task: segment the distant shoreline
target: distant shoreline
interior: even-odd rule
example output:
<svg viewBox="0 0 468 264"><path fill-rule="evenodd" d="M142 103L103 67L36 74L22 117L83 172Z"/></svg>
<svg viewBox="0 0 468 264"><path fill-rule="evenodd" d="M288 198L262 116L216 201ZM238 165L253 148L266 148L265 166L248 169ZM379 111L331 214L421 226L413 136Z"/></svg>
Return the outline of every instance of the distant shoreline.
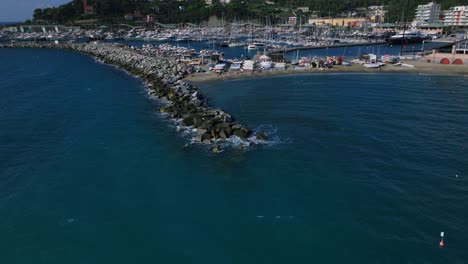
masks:
<svg viewBox="0 0 468 264"><path fill-rule="evenodd" d="M307 69L308 68L293 69L290 67L285 70L274 70L250 72L225 72L220 75L211 72L186 74L183 80L193 83L197 83L227 80L247 79L274 76L301 75L308 74L337 74L344 73L367 74L378 74L382 73L397 74L419 74L436 75L457 76L468 77L468 65L442 64L424 61L422 60L409 60L401 62L414 66L413 68L402 66L386 65L379 68L367 68L358 64L353 64L350 66L334 65L333 68L325 68L321 69L317 68ZM70 49L69 45L56 45L50 44L33 46L32 43L18 43L14 44L0 44L0 48L37 48Z"/></svg>
<svg viewBox="0 0 468 264"><path fill-rule="evenodd" d="M14 25L22 22L0 22L0 26L3 26Z"/></svg>

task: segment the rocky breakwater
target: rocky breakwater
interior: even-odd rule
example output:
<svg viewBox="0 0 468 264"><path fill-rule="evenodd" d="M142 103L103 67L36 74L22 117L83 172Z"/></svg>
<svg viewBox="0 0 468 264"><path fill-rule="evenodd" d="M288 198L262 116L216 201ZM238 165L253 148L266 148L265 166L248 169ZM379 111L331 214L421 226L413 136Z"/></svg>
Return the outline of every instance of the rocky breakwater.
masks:
<svg viewBox="0 0 468 264"><path fill-rule="evenodd" d="M165 104L159 111L166 114L180 124L179 129L187 129L193 133L193 141L212 146L212 151L216 152L221 150L220 143L232 137L236 137L242 140L241 148L254 144L253 141L266 140L266 136L262 133L254 134L250 129L236 122L232 116L220 109L210 107L206 99L196 87L183 80L193 70L191 66L179 63L174 60L140 54L138 51L115 45L91 44L33 44L21 43L17 44L2 45L5 47L46 48L57 48L77 51L97 58L105 63L114 65L125 70L134 75L144 79L147 83L149 95L158 97Z"/></svg>
<svg viewBox="0 0 468 264"><path fill-rule="evenodd" d="M188 83L182 80L177 80L173 86L163 86L159 85L154 88L153 93L159 97L167 98L171 103L160 109L161 112L170 114L174 118L180 120L180 124L184 127L194 128L196 132L194 139L195 142L201 142L207 144L211 144L220 140L225 140L233 136L235 136L247 142L249 137L252 135L252 131L241 125L235 122L231 115L219 109L209 107L205 98L201 95L197 89Z"/></svg>

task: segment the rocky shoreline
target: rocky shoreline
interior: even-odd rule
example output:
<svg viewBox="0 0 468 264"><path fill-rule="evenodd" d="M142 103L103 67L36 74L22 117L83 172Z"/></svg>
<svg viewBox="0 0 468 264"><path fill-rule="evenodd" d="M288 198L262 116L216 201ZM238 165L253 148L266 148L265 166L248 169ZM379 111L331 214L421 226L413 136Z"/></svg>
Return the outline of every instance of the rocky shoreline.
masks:
<svg viewBox="0 0 468 264"><path fill-rule="evenodd" d="M255 135L252 130L236 122L232 116L220 109L210 107L205 97L191 84L183 80L187 76L193 72L191 66L178 63L174 60L140 54L133 50L120 46L100 44L41 44L19 43L0 45L0 48L50 48L74 51L92 56L107 64L114 65L127 71L132 75L142 78L147 84L149 95L154 96L165 102L165 106L160 108L160 112L168 115L180 124L180 129L189 129L193 134L193 141L199 143L210 145L213 152L221 151L221 142L232 137L238 137L244 142L241 147L254 145L253 139L261 141L266 140L265 134L261 132Z"/></svg>

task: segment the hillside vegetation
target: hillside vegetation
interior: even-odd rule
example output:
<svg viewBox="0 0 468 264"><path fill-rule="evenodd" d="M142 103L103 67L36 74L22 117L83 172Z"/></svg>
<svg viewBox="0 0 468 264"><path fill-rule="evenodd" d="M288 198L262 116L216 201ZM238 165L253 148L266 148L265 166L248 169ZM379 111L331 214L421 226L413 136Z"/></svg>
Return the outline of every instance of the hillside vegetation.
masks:
<svg viewBox="0 0 468 264"><path fill-rule="evenodd" d="M53 8L35 9L32 20L51 23L67 23L77 19L98 18L105 22L115 22L123 20L125 14L133 13L136 11L144 15L153 14L157 21L163 23L174 23L185 22L200 23L207 20L211 16L215 16L226 21L256 21L267 24L284 23L286 17L291 16L297 7L309 7L311 11L320 16L339 16L356 8L384 4L388 12L386 18L387 22L401 21L406 16L409 21L414 15L416 5L425 4L430 0L277 0L272 4L266 4L264 0L232 0L228 5L214 4L208 7L204 0L188 0L184 1L170 0L88 0L88 4L94 4L96 12L94 15L83 15L82 0L74 0L69 3ZM455 5L468 5L468 0L440 0L443 10ZM294 14L307 18L310 14L299 12Z"/></svg>

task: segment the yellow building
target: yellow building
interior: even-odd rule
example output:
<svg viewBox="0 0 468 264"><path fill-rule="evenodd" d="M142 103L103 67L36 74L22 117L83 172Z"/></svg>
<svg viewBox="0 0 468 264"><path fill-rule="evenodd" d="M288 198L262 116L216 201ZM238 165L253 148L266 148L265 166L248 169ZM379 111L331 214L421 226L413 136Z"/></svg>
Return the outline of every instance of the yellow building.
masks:
<svg viewBox="0 0 468 264"><path fill-rule="evenodd" d="M350 25L351 26L357 25L358 26L363 23L362 22L366 21L366 18L362 17L350 17L346 18L310 18L308 21L309 24L322 25L346 26Z"/></svg>

